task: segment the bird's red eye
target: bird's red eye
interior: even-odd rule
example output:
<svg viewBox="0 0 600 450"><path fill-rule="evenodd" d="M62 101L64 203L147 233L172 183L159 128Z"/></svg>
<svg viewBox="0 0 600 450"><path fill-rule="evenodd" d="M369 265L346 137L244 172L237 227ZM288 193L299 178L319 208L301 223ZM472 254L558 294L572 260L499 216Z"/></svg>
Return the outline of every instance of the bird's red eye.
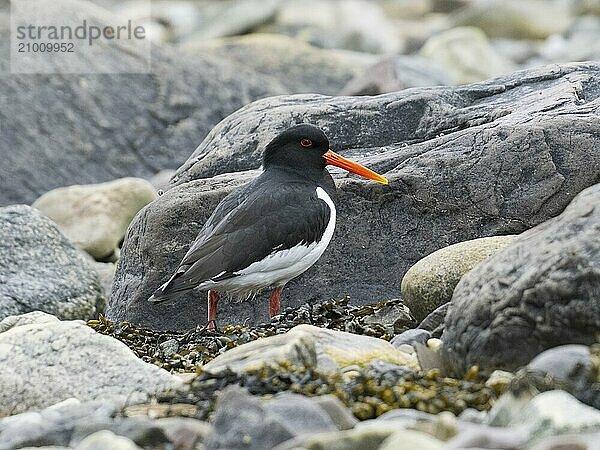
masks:
<svg viewBox="0 0 600 450"><path fill-rule="evenodd" d="M301 146L306 147L311 147L313 144L311 140L305 138L300 141Z"/></svg>

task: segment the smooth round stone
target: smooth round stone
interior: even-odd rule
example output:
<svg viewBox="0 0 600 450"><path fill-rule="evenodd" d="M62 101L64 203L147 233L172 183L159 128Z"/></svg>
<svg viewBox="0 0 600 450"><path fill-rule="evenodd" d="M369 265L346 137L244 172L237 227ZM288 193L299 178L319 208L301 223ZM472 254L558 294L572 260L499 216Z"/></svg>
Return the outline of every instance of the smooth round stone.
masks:
<svg viewBox="0 0 600 450"><path fill-rule="evenodd" d="M418 320L422 320L430 313L442 305L450 301L455 287L463 276L481 262L500 251L513 241L514 235L486 237L457 243L438 250L421 259L408 270L401 281L401 291L405 303Z"/></svg>

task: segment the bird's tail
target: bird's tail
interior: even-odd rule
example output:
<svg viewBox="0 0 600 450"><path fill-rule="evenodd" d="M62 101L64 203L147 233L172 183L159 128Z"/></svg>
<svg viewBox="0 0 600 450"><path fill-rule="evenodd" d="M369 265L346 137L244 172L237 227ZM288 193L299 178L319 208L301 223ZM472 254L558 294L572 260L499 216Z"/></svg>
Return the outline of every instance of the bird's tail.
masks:
<svg viewBox="0 0 600 450"><path fill-rule="evenodd" d="M148 301L154 303L158 303L172 299L178 296L179 293L183 291L190 289L179 284L181 283L175 283L175 280L184 272L177 272L165 283L158 288L148 299Z"/></svg>

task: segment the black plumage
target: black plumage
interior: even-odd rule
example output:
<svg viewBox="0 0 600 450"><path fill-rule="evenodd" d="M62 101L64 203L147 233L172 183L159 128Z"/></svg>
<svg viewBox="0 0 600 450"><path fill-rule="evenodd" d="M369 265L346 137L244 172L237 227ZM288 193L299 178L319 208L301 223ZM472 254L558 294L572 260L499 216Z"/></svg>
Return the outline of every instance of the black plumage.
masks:
<svg viewBox="0 0 600 450"><path fill-rule="evenodd" d="M194 288L208 281L220 281L237 276L237 272L277 251L289 249L299 244L307 245L319 241L329 221L330 213L328 205L317 197L316 187L322 187L330 197L334 197L336 187L327 169L323 154L328 151L329 143L324 133L312 125L300 125L290 129L276 137L266 148L263 157L263 173L253 181L233 192L222 200L207 221L170 280L158 289L149 300L156 302L169 299L174 294ZM311 147L303 147L299 143L304 139L310 139Z"/></svg>
<svg viewBox="0 0 600 450"><path fill-rule="evenodd" d="M295 173L286 173L279 168L264 172L253 181L225 197L209 218L180 264L171 280L154 294L154 298L191 289L209 280L217 281L236 276L235 273L266 257L274 252L289 249L299 244L307 245L319 241L329 221L330 211L326 203L317 197L314 181ZM336 187L328 172L324 171L320 185L332 198Z"/></svg>
<svg viewBox="0 0 600 450"><path fill-rule="evenodd" d="M324 252L332 237L335 226L336 210L332 199L335 193L335 185L326 167L328 163L387 185L386 178L329 150L329 143L325 134L318 128L306 123L291 128L280 134L266 146L263 156L263 173L250 183L233 192L222 200L209 218L171 278L148 299L154 302L165 301L180 292L195 288L208 289L208 327L214 329L220 290L243 297L269 287L274 289L269 299L269 310L271 317L279 312L282 288L287 282L312 266Z"/></svg>

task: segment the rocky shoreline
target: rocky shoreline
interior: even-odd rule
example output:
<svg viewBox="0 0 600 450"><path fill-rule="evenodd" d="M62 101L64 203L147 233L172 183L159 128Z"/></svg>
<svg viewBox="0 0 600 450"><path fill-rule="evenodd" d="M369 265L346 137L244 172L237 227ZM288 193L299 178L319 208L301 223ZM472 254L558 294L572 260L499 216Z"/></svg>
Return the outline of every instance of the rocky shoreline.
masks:
<svg viewBox="0 0 600 450"><path fill-rule="evenodd" d="M89 52L75 55L78 67L119 61L125 74L64 74L59 66L44 74L11 74L8 58L0 59L1 179L0 202L0 450L31 448L91 450L361 449L444 449L592 450L600 448L600 37L600 8L597 1L527 0L348 0L188 0L153 3L150 17L139 0L57 0L51 19L70 13L96 21L125 16L143 23L152 42L152 72L139 74L143 55L100 40ZM385 175L388 185L365 182L335 169L337 225L330 247L313 267L286 285L280 313L270 320L265 292L246 302L220 301L217 331L207 329L205 293L191 292L157 305L146 300L169 277L216 205L230 192L258 175L264 146L282 130L299 123L315 124L327 133L332 149ZM0 49L10 51L10 5L0 5Z"/></svg>

